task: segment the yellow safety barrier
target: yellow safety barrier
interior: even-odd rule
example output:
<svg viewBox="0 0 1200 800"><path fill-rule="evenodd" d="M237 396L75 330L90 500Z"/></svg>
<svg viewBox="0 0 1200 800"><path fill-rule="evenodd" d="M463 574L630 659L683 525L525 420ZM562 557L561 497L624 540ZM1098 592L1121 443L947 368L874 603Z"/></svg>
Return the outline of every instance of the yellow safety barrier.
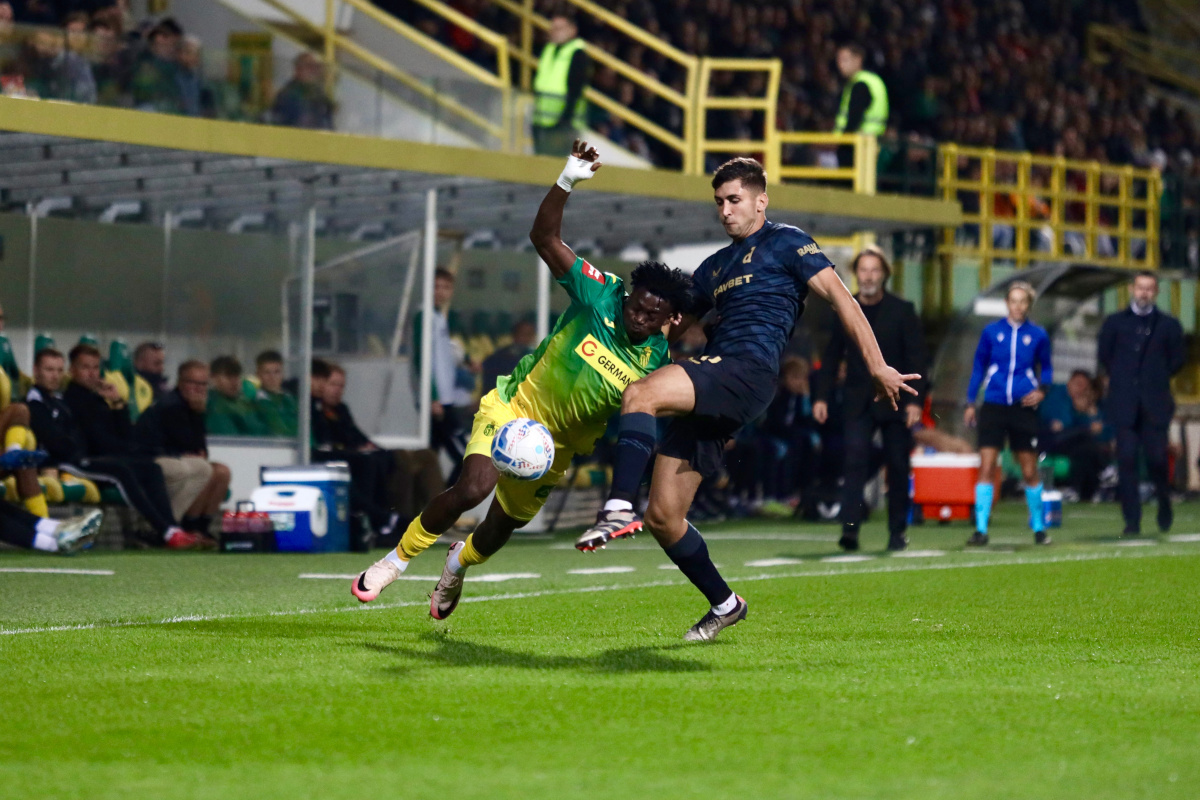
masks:
<svg viewBox="0 0 1200 800"><path fill-rule="evenodd" d="M779 181L780 147L776 141L776 111L782 67L779 59L725 59L703 58L700 63L695 99L695 130L692 136L696 153L694 162L702 171L706 154L713 152L746 152L761 151L769 180ZM707 138L707 119L709 110L742 111L760 111L763 115L763 138L759 140L716 140ZM766 72L765 94L760 97L730 96L710 97L713 72Z"/></svg>
<svg viewBox="0 0 1200 800"><path fill-rule="evenodd" d="M939 253L981 258L981 285L989 285L991 264L997 259L1011 261L1020 269L1035 261L1076 261L1129 268L1156 268L1158 263L1161 178L1157 171L1091 162L946 144L939 148L941 191L944 199L962 203L964 223L977 226L977 237L960 235L962 229L946 228Z"/></svg>
<svg viewBox="0 0 1200 800"><path fill-rule="evenodd" d="M699 59L678 49L589 0L566 0L576 9L679 65L686 73L686 92L681 92L591 43L586 43L585 50L594 63L606 67L657 97L677 107L682 115L683 135L677 134L625 106L616 99L590 86L584 92L585 99L637 130L658 140L679 153L685 174L696 174L701 168L696 162L695 150L688 138L696 112L694 98ZM518 18L520 22L520 47L514 54L520 64L520 86L523 91L530 92L539 54L534 49L534 29L549 31L551 20L534 11L532 0L491 0L495 5Z"/></svg>
<svg viewBox="0 0 1200 800"><path fill-rule="evenodd" d="M778 179L823 180L849 182L856 193L874 195L876 191L876 169L878 161L878 137L854 133L825 133L793 131L775 133L778 170ZM799 166L783 164L785 148L792 145L803 145L832 147L849 146L853 148L853 164L846 167Z"/></svg>
<svg viewBox="0 0 1200 800"><path fill-rule="evenodd" d="M347 56L389 77L460 119L499 141L502 149L509 152L513 146L513 104L509 46L506 38L438 0L415 0L449 22L467 31L496 51L496 72L490 71L383 11L366 0L326 0L324 24L317 24L298 12L285 0L263 0L266 4L282 13L307 34L320 40L328 73L327 80L332 81L341 56ZM478 82L496 89L501 95L502 120L494 121L466 106L395 65L393 61L366 48L338 32L336 24L338 2L350 7L393 33L415 44L455 67Z"/></svg>
<svg viewBox="0 0 1200 800"><path fill-rule="evenodd" d="M1193 49L1155 38L1151 36L1106 25L1093 24L1087 28L1086 43L1088 57L1094 64L1105 65L1117 58L1127 67L1195 94L1200 94L1200 79L1176 66L1180 62L1189 65L1194 70L1200 70L1200 56Z"/></svg>

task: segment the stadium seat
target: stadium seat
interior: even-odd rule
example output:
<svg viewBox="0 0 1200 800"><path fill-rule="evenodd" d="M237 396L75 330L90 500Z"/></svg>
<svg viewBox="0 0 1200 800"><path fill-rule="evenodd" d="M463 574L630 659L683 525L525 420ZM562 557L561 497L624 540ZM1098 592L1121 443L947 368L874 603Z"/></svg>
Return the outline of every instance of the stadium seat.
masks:
<svg viewBox="0 0 1200 800"><path fill-rule="evenodd" d="M35 354L46 348L55 348L56 346L54 338L47 333L41 333L35 339L35 345L34 350Z"/></svg>

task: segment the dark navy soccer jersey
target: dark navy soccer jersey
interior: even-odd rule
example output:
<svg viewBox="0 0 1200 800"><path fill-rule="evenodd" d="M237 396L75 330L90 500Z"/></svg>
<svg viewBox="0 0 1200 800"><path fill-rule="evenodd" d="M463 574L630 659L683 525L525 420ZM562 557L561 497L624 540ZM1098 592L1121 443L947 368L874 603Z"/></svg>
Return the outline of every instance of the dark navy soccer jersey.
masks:
<svg viewBox="0 0 1200 800"><path fill-rule="evenodd" d="M781 357L790 338L808 292L808 281L820 271L833 265L810 236L794 226L767 221L758 231L740 242L733 243L707 258L692 276L698 293L698 315L714 307L720 317L705 350L705 355L752 357L777 370Z"/></svg>

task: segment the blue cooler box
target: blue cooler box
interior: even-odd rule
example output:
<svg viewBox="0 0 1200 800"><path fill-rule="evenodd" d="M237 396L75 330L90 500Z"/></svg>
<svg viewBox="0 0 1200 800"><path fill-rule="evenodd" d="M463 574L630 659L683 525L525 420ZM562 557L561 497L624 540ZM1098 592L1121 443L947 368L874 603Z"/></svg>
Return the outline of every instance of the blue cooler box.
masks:
<svg viewBox="0 0 1200 800"><path fill-rule="evenodd" d="M275 525L277 543L279 551L346 552L349 546L349 498L350 470L346 462L329 462L315 465L284 467L262 467L260 474L262 486L253 496L256 509L269 513ZM319 492L319 499L310 491L298 491L312 488Z"/></svg>

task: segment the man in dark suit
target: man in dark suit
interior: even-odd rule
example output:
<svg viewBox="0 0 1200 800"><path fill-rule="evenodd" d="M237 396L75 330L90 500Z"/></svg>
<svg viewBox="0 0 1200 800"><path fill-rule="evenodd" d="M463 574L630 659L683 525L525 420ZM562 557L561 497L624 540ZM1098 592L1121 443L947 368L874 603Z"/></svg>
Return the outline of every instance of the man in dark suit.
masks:
<svg viewBox="0 0 1200 800"><path fill-rule="evenodd" d="M1139 272L1132 282L1132 301L1130 307L1107 317L1101 329L1098 347L1098 360L1108 374L1110 387L1106 407L1108 420L1116 430L1118 473L1118 489L1127 535L1139 535L1142 509L1139 495L1138 452L1144 453L1150 478L1154 482L1158 501L1157 523L1161 532L1169 531L1173 520L1167 464L1168 430L1175 408L1170 386L1170 378L1182 368L1185 358L1182 326L1177 320L1157 309L1158 277L1152 272Z"/></svg>
<svg viewBox="0 0 1200 800"><path fill-rule="evenodd" d="M841 511L843 530L839 545L848 552L859 548L859 530L864 513L863 492L870 473L872 441L876 429L881 432L888 479L888 550L903 550L907 545L906 533L909 502L910 453L913 447L911 428L919 423L926 381L922 378L912 384L919 394L902 396L900 408L894 411L888 403L875 403L876 389L859 349L850 345L842 325L835 323L820 371L812 417L821 425L829 417L830 377L837 374L837 365L844 360L847 368L844 390L845 436L844 442L845 462ZM879 343L885 362L906 374L925 375L928 358L921 325L913 305L884 290L892 269L883 251L872 245L857 254L851 266L858 283L857 299Z"/></svg>

